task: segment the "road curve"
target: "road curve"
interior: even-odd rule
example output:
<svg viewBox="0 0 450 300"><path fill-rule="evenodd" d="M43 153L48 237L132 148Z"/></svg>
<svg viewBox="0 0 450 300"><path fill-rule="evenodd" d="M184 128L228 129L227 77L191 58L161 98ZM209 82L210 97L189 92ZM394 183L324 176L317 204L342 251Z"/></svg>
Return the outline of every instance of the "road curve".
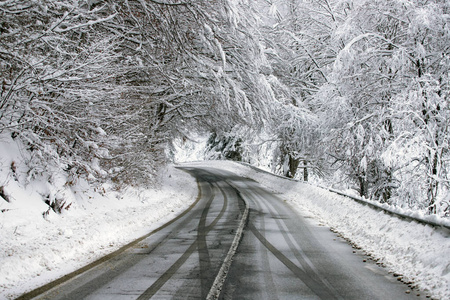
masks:
<svg viewBox="0 0 450 300"><path fill-rule="evenodd" d="M349 245L339 239L327 229L298 215L281 199L261 187L254 181L236 176L232 173L211 168L182 167L198 179L199 195L195 204L183 215L124 250L53 286L29 294L20 299L205 299L212 294L221 299L423 299L406 293L407 287L397 282L382 269L370 262L363 262L363 257L354 253ZM230 250L247 207L250 207L248 223L244 230L242 239L229 267L221 279L216 278L223 267L223 261L230 258ZM211 293L215 281L221 283L214 285L215 292Z"/></svg>

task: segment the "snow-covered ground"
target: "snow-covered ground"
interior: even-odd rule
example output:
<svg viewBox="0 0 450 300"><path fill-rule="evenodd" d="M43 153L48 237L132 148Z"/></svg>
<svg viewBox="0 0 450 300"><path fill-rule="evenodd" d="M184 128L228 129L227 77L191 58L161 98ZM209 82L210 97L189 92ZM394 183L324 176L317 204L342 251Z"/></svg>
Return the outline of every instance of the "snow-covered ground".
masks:
<svg viewBox="0 0 450 300"><path fill-rule="evenodd" d="M24 190L21 191L23 198L14 200L10 203L0 202L0 209L9 209L0 215L0 299L11 298L89 263L152 230L182 211L194 201L197 193L194 179L187 174L170 166L162 180L162 187L158 190L135 190L131 188L122 193L107 190L101 193L93 191L80 191L76 203L61 215L51 214L44 220L41 213L49 207L33 200ZM400 274L406 282L410 281L433 297L441 299L450 299L450 241L449 234L431 227L399 219L357 203L350 199L310 185L280 178L236 163L221 161L194 162L189 165L207 166L225 169L240 175L254 179L283 198L303 215L309 216L332 228L361 248L393 272ZM16 197L21 194L17 190Z"/></svg>

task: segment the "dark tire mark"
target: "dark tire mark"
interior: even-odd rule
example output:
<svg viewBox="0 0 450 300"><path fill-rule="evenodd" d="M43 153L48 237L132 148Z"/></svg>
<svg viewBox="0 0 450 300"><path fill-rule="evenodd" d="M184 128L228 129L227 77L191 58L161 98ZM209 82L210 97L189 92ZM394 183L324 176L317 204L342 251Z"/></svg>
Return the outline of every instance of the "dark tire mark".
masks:
<svg viewBox="0 0 450 300"><path fill-rule="evenodd" d="M196 239L182 255L168 270L164 273L146 290L136 299L140 300L149 299L155 295L161 288L179 269L196 250L199 246L204 247L199 240L200 239L205 238L207 233L206 230L202 229L203 237L198 234ZM201 227L201 223L205 220L211 204L214 198L214 194L212 194L208 200L204 208L203 208L198 228ZM209 184L211 187L213 185Z"/></svg>
<svg viewBox="0 0 450 300"><path fill-rule="evenodd" d="M312 276L314 276L316 281L321 282L324 286L324 288L328 289L331 294L337 295L339 294L329 282L324 278L320 274L308 257L303 251L300 244L294 245L292 240L288 235L288 231L285 230L287 227L286 223L277 216L282 215L283 212L281 212L279 207L277 207L268 201L263 197L261 197L262 201L261 202L267 209L271 215L274 219L279 229L290 249L300 264L303 268L303 270ZM343 299L339 296L336 296L338 300L339 299ZM285 226L282 226L284 222ZM274 209L276 212L275 214Z"/></svg>
<svg viewBox="0 0 450 300"><path fill-rule="evenodd" d="M142 294L136 299L139 300L149 299L154 296L165 283L170 279L187 260L190 256L197 248L197 242L194 242L172 266L160 277Z"/></svg>
<svg viewBox="0 0 450 300"><path fill-rule="evenodd" d="M223 289L224 284L231 266L232 260L243 237L243 232L246 225L248 221L249 212L249 208L248 204L242 197L240 193L237 189L233 188L234 192L235 192L238 199L238 203L239 211L244 207L244 211L238 215L237 219L240 219L239 224L230 247L216 276L209 292L206 298L208 300L214 300L219 299ZM231 187L229 183L227 184Z"/></svg>
<svg viewBox="0 0 450 300"><path fill-rule="evenodd" d="M342 299L335 290L326 280L322 279L317 270L306 261L308 259L306 255L302 250L299 245L296 247L289 236L279 217L282 213L279 208L265 199L263 195L252 189L251 195L258 195L261 201L252 200L256 208L260 208L263 204L271 216L275 221L280 232L288 245L290 250L294 255L300 264L300 267L295 264L280 251L271 244L264 236L261 232L265 232L265 224L264 217L261 218L261 231L257 230L253 223L249 227L257 239L278 259L287 267L318 296L323 299Z"/></svg>
<svg viewBox="0 0 450 300"><path fill-rule="evenodd" d="M322 299L339 299L326 288L324 288L322 281L318 281L300 268L289 259L263 236L255 227L251 222L249 228L256 238L282 263L297 277L313 291L316 295Z"/></svg>
<svg viewBox="0 0 450 300"><path fill-rule="evenodd" d="M264 274L264 280L266 284L266 288L265 290L267 294L268 292L268 291L272 291L275 296L277 294L277 290L271 270L270 265L268 262L267 264L263 264L263 267L267 270ZM268 252L266 251L261 251L262 260L265 261L269 262L268 256ZM265 232L265 218L261 218L261 222L260 225L261 231ZM253 202L258 210L260 210L260 206L257 201L253 201ZM264 246L261 242L261 247L265 247ZM269 294L268 297L269 298L270 298Z"/></svg>
<svg viewBox="0 0 450 300"><path fill-rule="evenodd" d="M224 198L224 202L221 210L218 216L206 228L208 231L212 230L212 229L222 217L224 214L228 205L228 198L225 193L223 187L218 186Z"/></svg>
<svg viewBox="0 0 450 300"><path fill-rule="evenodd" d="M200 275L201 287L201 294L203 299L205 298L208 292L208 287L206 286L208 278L209 273L211 270L211 262L207 244L206 237L209 231L206 227L206 220L211 204L215 197L211 197L206 205L205 209L202 212L197 230L197 249L199 256ZM213 185L210 183L211 187Z"/></svg>
<svg viewBox="0 0 450 300"><path fill-rule="evenodd" d="M197 238L176 262L163 274L143 293L136 299L140 300L149 299L155 295L161 288L179 269L196 250L199 252L200 274L202 298L206 298L210 288L208 283L212 281L212 277L210 273L212 272L211 263L208 248L206 242L206 236L213 228L222 217L224 214L228 205L228 200L222 188L217 185L217 186L221 191L224 197L224 203L220 212L210 225L206 226L206 220L212 203L214 199L214 194L211 195L202 211L197 231ZM209 182L208 183L212 191L213 184ZM199 192L201 188L199 184Z"/></svg>
<svg viewBox="0 0 450 300"><path fill-rule="evenodd" d="M198 243L199 263L200 267L201 287L201 291L202 299L206 299L207 296L211 287L212 281L214 277L213 268L211 268L211 261L206 240L206 236L214 227L224 214L228 204L228 200L224 191L223 188L216 184L222 194L224 198L223 205L221 210L219 214L209 226L204 225L206 224L207 211L204 211L202 214L198 229L198 235L197 239Z"/></svg>

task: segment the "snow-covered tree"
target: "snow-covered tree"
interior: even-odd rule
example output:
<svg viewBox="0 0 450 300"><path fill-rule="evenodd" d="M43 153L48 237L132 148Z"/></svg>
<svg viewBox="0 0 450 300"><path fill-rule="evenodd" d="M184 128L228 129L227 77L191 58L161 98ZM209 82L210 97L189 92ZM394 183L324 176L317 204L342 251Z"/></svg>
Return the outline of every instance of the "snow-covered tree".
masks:
<svg viewBox="0 0 450 300"><path fill-rule="evenodd" d="M261 78L259 67L262 56L253 32L255 28L251 3L244 1L213 2L209 1L182 2L178 1L42 1L5 1L0 3L1 24L0 51L1 84L2 88L0 106L0 130L11 130L14 137L25 140L35 154L34 166L30 163L30 170L44 169L48 161L60 166L70 173L73 181L81 175L94 181L112 177L117 183L147 183L166 161L165 150L170 139L177 135L182 135L193 128L229 126L240 123L252 124L266 113L260 92Z"/></svg>
<svg viewBox="0 0 450 300"><path fill-rule="evenodd" d="M382 201L442 213L449 212L449 71L449 5L446 1L330 0L231 0L217 1L141 0L23 1L0 1L0 130L27 144L30 152L28 178L43 176L51 181L51 168L57 167L66 171L69 185L81 177L98 183L110 179L119 184L149 184L168 159L166 153L172 139L188 137L191 131L213 132L217 137L211 142L222 145L215 150L232 152L234 158L250 161L262 149L275 149L272 166L275 171L293 177L301 170L306 181L311 171L324 176L337 169L356 185L361 195L374 197Z"/></svg>
<svg viewBox="0 0 450 300"><path fill-rule="evenodd" d="M329 133L327 142L330 155L346 169L346 173L358 183L361 195L378 197L387 202L394 194L398 202L403 197L410 206L428 206L434 213L440 184L447 186L448 170L445 166L445 156L447 152L448 126L448 43L447 16L448 4L442 1L414 2L381 1L349 1L346 20L336 29L334 39L343 43L329 76L329 82L323 85L317 97L325 130ZM441 197L445 195L447 187L443 187Z"/></svg>
<svg viewBox="0 0 450 300"><path fill-rule="evenodd" d="M341 20L339 13L342 9L340 5L326 1L310 1L294 0L292 1L270 1L270 6L265 8L273 18L265 22L269 25L264 28L266 53L272 73L268 79L274 96L271 131L276 135L279 143L279 148L275 153L275 158L281 171L284 175L294 177L299 167L303 168L303 179L308 180L308 169L322 172L319 167L321 147L316 147L321 135L318 126L317 119L314 114L313 97L324 83L328 82L326 71L334 60L336 53L332 43L333 30Z"/></svg>

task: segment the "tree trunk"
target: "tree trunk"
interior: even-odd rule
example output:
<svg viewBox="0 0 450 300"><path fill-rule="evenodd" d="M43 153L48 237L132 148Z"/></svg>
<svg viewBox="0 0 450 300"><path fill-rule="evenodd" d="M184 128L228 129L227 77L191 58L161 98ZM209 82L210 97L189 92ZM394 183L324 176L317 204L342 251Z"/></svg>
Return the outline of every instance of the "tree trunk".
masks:
<svg viewBox="0 0 450 300"><path fill-rule="evenodd" d="M431 166L431 172L432 176L428 178L428 188L427 192L428 204L428 212L431 214L436 214L436 198L438 190L438 181L435 179L437 175L438 154L436 153L435 153L432 159ZM429 156L431 157L431 152Z"/></svg>
<svg viewBox="0 0 450 300"><path fill-rule="evenodd" d="M368 197L368 182L363 175L358 177L359 182L359 186L360 190L359 191L361 197Z"/></svg>
<svg viewBox="0 0 450 300"><path fill-rule="evenodd" d="M307 165L308 163L305 159L304 163L303 174L303 179L306 183L308 180L308 175L309 177Z"/></svg>
<svg viewBox="0 0 450 300"><path fill-rule="evenodd" d="M290 176L287 177L293 178L295 177L299 164L300 164L300 160L293 157L291 156L293 155L289 155L289 166Z"/></svg>

